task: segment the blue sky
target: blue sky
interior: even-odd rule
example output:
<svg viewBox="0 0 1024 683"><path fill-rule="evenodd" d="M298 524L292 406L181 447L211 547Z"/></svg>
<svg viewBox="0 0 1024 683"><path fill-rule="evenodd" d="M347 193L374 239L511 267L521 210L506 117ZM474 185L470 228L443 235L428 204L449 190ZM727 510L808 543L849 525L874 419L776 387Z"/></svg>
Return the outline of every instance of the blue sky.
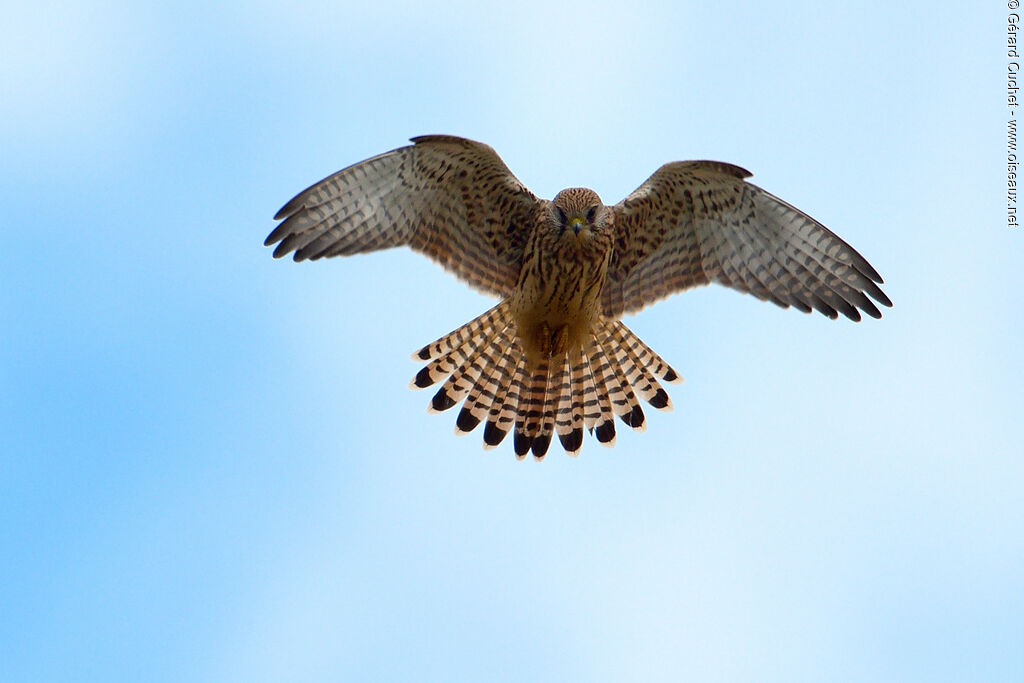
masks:
<svg viewBox="0 0 1024 683"><path fill-rule="evenodd" d="M1004 8L955 3L656 3L640 9L623 4L348 3L42 3L10 9L0 55L0 202L4 208L0 273L0 679L12 681L628 680L905 681L1024 679L1024 469L1020 445L1023 234L1004 225ZM614 451L588 440L578 460L554 452L542 463L514 461L510 445L483 453L478 436L453 437L454 414L426 415L429 394L405 389L416 368L407 354L492 305L423 258L404 250L302 265L273 260L262 244L277 209L298 190L341 167L436 131L488 141L529 188L548 198L565 186L588 185L614 204L667 160L713 158L750 168L756 183L809 212L853 244L880 270L896 307L858 325L784 310L714 286L679 295L626 321L687 379L671 391L675 412L651 415L645 435L622 430Z"/></svg>

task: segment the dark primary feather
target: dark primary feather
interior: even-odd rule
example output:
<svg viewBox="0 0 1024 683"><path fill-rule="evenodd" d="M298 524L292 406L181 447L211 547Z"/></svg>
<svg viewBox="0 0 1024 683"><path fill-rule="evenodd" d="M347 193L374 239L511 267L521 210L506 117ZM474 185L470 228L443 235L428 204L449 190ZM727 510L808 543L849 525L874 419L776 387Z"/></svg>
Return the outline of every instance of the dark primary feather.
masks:
<svg viewBox="0 0 1024 683"><path fill-rule="evenodd" d="M282 221L265 240L267 246L279 243L274 252L275 258L294 252L295 261L359 253L406 245L432 258L472 286L500 297L513 293L519 273L526 236L533 226L539 200L518 181L489 145L450 136L423 136L411 139L415 143L365 160L336 173L296 195L274 217Z"/></svg>
<svg viewBox="0 0 1024 683"><path fill-rule="evenodd" d="M603 298L604 313L611 318L636 311L672 293L714 281L785 307L792 306L807 313L814 309L833 319L840 313L853 320L860 320L862 311L877 319L881 313L868 296L885 306L893 305L879 287L883 281L875 269L853 248L821 224L789 204L743 179L751 175L742 168L719 162L693 161L665 164L640 187L615 207L616 245Z"/></svg>

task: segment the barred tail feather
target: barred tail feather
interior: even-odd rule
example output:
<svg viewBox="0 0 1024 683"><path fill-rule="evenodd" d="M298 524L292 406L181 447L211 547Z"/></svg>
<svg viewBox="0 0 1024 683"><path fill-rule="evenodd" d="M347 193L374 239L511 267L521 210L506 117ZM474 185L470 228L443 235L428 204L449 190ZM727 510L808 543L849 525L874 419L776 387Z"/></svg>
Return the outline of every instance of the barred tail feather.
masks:
<svg viewBox="0 0 1024 683"><path fill-rule="evenodd" d="M435 341L425 346L412 354L412 360L427 361L443 357L459 349L473 346L475 341L490 328L500 321L506 326L511 322L510 303L506 301L495 306L480 316Z"/></svg>
<svg viewBox="0 0 1024 683"><path fill-rule="evenodd" d="M651 369L638 352L638 343L642 343L630 330L620 323L610 326L611 338L615 340L614 352L616 360L625 371L627 381L631 384L642 399L658 410L671 411L673 407L671 400Z"/></svg>
<svg viewBox="0 0 1024 683"><path fill-rule="evenodd" d="M611 343L608 337L607 329L602 329L593 344L590 353L590 362L599 385L609 400L612 413L616 416L622 418L625 423L635 427L642 426L644 419L643 413L628 383L623 382L620 369L613 355L607 352L605 346Z"/></svg>
<svg viewBox="0 0 1024 683"><path fill-rule="evenodd" d="M611 421L611 438L614 438L614 425L610 405L603 388L599 386L588 356L584 356L581 365L583 371L584 393L584 425L590 433L595 433L595 429L606 421ZM603 444L607 444L607 440L601 438L602 431L598 431L598 440Z"/></svg>
<svg viewBox="0 0 1024 683"><path fill-rule="evenodd" d="M551 360L551 367L547 377L546 398L539 433L531 447L534 457L539 459L544 457L554 435L558 433L558 424L559 418L562 413L569 415L569 409L562 407L568 399L568 384L567 361L565 357Z"/></svg>
<svg viewBox="0 0 1024 683"><path fill-rule="evenodd" d="M595 337L587 349L547 359L531 367L517 339L517 330L507 301L414 353L414 359L429 361L410 383L415 389L442 383L427 408L431 412L440 412L462 403L455 425L455 434L466 434L484 422L483 439L485 449L499 445L511 430L516 457L521 459L531 452L537 461L544 458L555 435L568 455L577 455L582 445L584 428L591 432L603 446L615 445L615 416L637 431L644 431L646 422L640 400L660 410L671 410L672 404L660 381L681 381L675 371L619 321L599 321L594 330Z"/></svg>
<svg viewBox="0 0 1024 683"><path fill-rule="evenodd" d="M616 406L615 401L617 397L618 387L612 378L602 350L595 342L595 346L591 350L588 361L591 371L594 384L594 389L599 400L599 415L593 427L593 433L598 442L608 447L614 447L616 440L616 429L615 424Z"/></svg>
<svg viewBox="0 0 1024 683"><path fill-rule="evenodd" d="M510 352L518 354L513 370L507 377L506 381L492 403L488 413L488 418L484 433L484 449L495 447L501 443L513 425L520 395L525 389L526 380L525 367L525 356L517 346Z"/></svg>
<svg viewBox="0 0 1024 683"><path fill-rule="evenodd" d="M498 354L498 360L494 367L484 371L482 378L472 389L466 399L456 421L456 434L461 435L472 431L488 416L490 407L495 400L504 400L497 395L507 389L508 379L512 371L510 367L510 354L503 352Z"/></svg>
<svg viewBox="0 0 1024 683"><path fill-rule="evenodd" d="M451 374L434 396L428 409L429 412L440 412L450 408L466 398L472 389L478 385L485 364L497 357L500 352L500 345L495 342L495 338L492 338L482 344L456 369Z"/></svg>
<svg viewBox="0 0 1024 683"><path fill-rule="evenodd" d="M532 448L538 460L546 451L548 444L539 439L546 411L549 362L544 359L530 375L526 391L520 394L516 415L514 435L514 450L517 457L523 458Z"/></svg>
<svg viewBox="0 0 1024 683"><path fill-rule="evenodd" d="M583 425L584 421L583 412L582 363L578 360L573 364L567 356L563 362L556 382L560 387L560 396L555 421L555 431L566 453L571 456L577 456L583 441Z"/></svg>
<svg viewBox="0 0 1024 683"><path fill-rule="evenodd" d="M640 363L649 369L652 374L670 383L683 383L683 378L678 375L675 370L619 320L609 324L622 336L623 342L636 356Z"/></svg>

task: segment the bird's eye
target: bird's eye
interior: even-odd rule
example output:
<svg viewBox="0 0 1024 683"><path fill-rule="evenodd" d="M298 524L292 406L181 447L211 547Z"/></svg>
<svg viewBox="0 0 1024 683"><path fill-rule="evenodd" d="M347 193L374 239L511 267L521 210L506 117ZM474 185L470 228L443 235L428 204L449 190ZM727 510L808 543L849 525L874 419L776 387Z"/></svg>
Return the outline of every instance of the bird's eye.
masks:
<svg viewBox="0 0 1024 683"><path fill-rule="evenodd" d="M561 207L555 207L557 212L558 218L560 223L564 225L567 221L567 217Z"/></svg>
<svg viewBox="0 0 1024 683"><path fill-rule="evenodd" d="M596 217L597 207L593 206L587 211L586 218L589 223L593 223Z"/></svg>

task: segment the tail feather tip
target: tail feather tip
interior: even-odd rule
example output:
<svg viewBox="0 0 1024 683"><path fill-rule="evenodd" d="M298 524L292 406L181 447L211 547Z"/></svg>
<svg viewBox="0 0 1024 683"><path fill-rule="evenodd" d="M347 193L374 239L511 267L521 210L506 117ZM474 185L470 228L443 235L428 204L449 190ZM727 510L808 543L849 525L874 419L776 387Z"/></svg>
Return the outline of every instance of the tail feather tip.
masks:
<svg viewBox="0 0 1024 683"><path fill-rule="evenodd" d="M514 434L513 441L514 451L517 457L521 459L530 451L532 445L533 439L529 437L523 432L517 430Z"/></svg>
<svg viewBox="0 0 1024 683"><path fill-rule="evenodd" d="M421 369L411 381L409 387L412 389L420 389L428 387L435 383L435 381L431 376L428 366Z"/></svg>
<svg viewBox="0 0 1024 683"><path fill-rule="evenodd" d="M659 387L656 393L648 400L649 404L659 410L671 410L672 406L671 401L667 393L664 389Z"/></svg>
<svg viewBox="0 0 1024 683"><path fill-rule="evenodd" d="M583 432L582 428L578 427L573 430L565 434L560 434L559 439L566 453L571 456L575 456L579 454L583 439Z"/></svg>
<svg viewBox="0 0 1024 683"><path fill-rule="evenodd" d="M485 427L483 437L485 448L493 448L498 446L504 439L508 432L499 428L495 422L488 421Z"/></svg>
<svg viewBox="0 0 1024 683"><path fill-rule="evenodd" d="M615 431L614 422L607 420L595 426L594 432L597 438L598 442L609 447L615 443Z"/></svg>
<svg viewBox="0 0 1024 683"><path fill-rule="evenodd" d="M642 409L639 404L634 404L630 411L620 416L623 422L632 428L637 431L646 431L645 416Z"/></svg>
<svg viewBox="0 0 1024 683"><path fill-rule="evenodd" d="M550 434L544 434L536 437L532 440L531 448L534 458L539 461L544 458L549 447L551 439Z"/></svg>
<svg viewBox="0 0 1024 683"><path fill-rule="evenodd" d="M665 370L661 377L666 381L670 383L677 384L681 383L685 380L670 366L666 366Z"/></svg>
<svg viewBox="0 0 1024 683"><path fill-rule="evenodd" d="M468 433L474 430L480 423L480 418L473 415L470 411L465 408L463 408L457 416L455 433L460 435Z"/></svg>
<svg viewBox="0 0 1024 683"><path fill-rule="evenodd" d="M439 413L449 409L457 403L448 394L446 390L442 387L432 398L427 410L431 414Z"/></svg>

